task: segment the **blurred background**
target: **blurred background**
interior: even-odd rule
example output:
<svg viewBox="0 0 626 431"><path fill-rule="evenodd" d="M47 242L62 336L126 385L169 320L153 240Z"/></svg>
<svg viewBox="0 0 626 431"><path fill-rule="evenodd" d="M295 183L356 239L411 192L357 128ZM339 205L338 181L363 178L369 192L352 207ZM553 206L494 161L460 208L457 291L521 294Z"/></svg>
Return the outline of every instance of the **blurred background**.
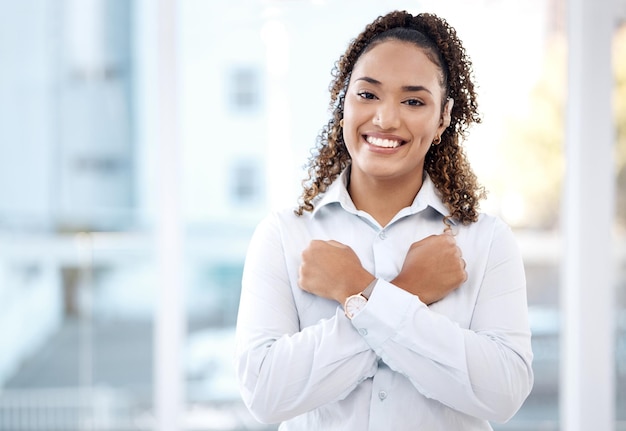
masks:
<svg viewBox="0 0 626 431"><path fill-rule="evenodd" d="M564 110L567 86L566 0L378 0L179 0L171 17L175 56L169 66L174 73L173 99L162 98L163 63L157 60L164 44L157 0L0 0L0 430L99 430L106 431L151 430L156 428L155 391L168 391L158 384L156 344L169 345L156 324L171 315L183 332L171 346L181 345L178 371L184 430L276 430L252 420L239 399L232 362L234 330L246 244L257 222L272 209L296 204L309 152L328 117L328 86L332 67L349 42L372 19L393 9L436 12L455 27L473 61L484 122L472 130L466 147L477 174L490 193L482 210L500 216L513 227L525 258L537 382L531 395L514 420L496 430L559 430L559 292L562 232L561 203L564 173ZM626 429L626 0L619 0L613 41L615 212L614 224L615 280L616 318L616 429ZM173 248L171 258L182 262L180 284L169 289L175 304L170 314L157 306L163 259L159 238L164 227L160 217L169 211L162 195L163 168L159 158L164 121L171 121L177 132L174 209L180 252Z"/></svg>

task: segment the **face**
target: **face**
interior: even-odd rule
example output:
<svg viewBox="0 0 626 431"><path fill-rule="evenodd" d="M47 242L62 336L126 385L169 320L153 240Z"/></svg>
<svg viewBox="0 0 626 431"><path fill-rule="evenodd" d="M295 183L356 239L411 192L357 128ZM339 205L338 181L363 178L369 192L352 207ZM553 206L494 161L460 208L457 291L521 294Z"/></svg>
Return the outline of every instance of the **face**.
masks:
<svg viewBox="0 0 626 431"><path fill-rule="evenodd" d="M439 69L426 55L422 49L411 43L393 40L380 43L361 56L354 67L345 97L343 137L352 160L351 181L368 178L374 180L421 181L426 153L436 136L440 135L450 122L442 116L442 92Z"/></svg>

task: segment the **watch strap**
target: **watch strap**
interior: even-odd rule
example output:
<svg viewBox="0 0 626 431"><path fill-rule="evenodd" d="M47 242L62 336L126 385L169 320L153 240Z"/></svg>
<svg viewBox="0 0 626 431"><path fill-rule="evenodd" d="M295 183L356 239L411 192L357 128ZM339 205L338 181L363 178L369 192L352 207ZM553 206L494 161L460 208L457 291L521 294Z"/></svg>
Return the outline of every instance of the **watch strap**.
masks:
<svg viewBox="0 0 626 431"><path fill-rule="evenodd" d="M363 295L368 301L369 299L376 283L377 283L378 279L375 278L361 293L362 297Z"/></svg>

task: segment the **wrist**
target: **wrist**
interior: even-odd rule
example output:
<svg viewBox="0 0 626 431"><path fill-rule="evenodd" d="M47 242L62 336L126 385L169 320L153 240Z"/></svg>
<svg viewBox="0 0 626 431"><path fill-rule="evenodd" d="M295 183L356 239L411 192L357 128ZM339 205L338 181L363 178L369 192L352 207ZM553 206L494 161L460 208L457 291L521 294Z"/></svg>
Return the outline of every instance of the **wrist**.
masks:
<svg viewBox="0 0 626 431"><path fill-rule="evenodd" d="M374 278L361 292L350 296L346 299L343 305L344 311L346 316L351 319L365 307L376 283L378 279Z"/></svg>
<svg viewBox="0 0 626 431"><path fill-rule="evenodd" d="M378 280L377 278L374 278L368 285L361 293L368 301L370 298L374 288Z"/></svg>
<svg viewBox="0 0 626 431"><path fill-rule="evenodd" d="M409 291L407 284L402 278L402 274L400 274L390 282L392 284L399 288L404 290Z"/></svg>
<svg viewBox="0 0 626 431"><path fill-rule="evenodd" d="M364 295L367 300L371 294L371 290L373 290L373 286L377 280L374 276L369 273L366 274L368 275L361 278L360 277L358 282L353 283L350 289L341 293L337 300L340 304L344 304L347 298L351 296L361 294L369 288L367 295ZM353 288L357 285L357 289Z"/></svg>
<svg viewBox="0 0 626 431"><path fill-rule="evenodd" d="M412 284L409 282L402 279L401 275L400 275L390 282L391 284L412 294L418 297L421 301L427 305L429 305L434 302L436 302L436 299L429 297L428 292L424 289L417 286L415 282Z"/></svg>

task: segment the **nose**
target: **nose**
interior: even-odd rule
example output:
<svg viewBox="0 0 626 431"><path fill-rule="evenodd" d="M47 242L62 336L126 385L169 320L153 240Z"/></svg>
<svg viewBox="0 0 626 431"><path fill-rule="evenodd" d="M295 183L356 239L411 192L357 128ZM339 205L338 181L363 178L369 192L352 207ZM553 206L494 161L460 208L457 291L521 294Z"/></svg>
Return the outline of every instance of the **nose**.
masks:
<svg viewBox="0 0 626 431"><path fill-rule="evenodd" d="M382 102L378 106L373 120L373 124L379 127L384 130L397 129L400 125L400 117L398 107L395 103L389 102Z"/></svg>

